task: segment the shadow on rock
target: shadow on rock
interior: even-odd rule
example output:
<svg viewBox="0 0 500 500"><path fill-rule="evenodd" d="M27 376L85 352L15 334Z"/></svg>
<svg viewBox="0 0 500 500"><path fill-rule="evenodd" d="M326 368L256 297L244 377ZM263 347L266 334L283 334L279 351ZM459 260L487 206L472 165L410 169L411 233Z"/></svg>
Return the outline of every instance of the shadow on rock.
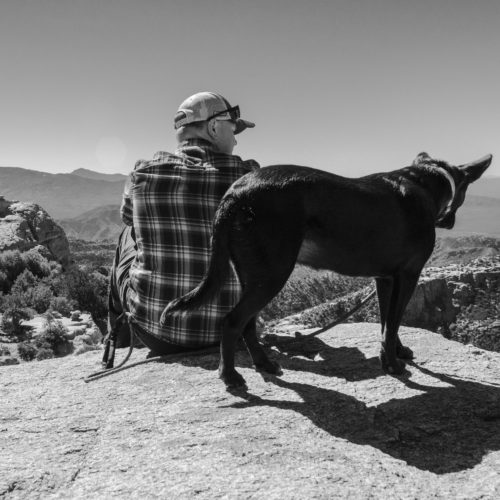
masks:
<svg viewBox="0 0 500 500"><path fill-rule="evenodd" d="M436 373L414 363L408 363L409 372L397 379L404 385L422 393L403 399L393 399L375 406L370 406L350 395L334 390L303 383L289 382L268 374L263 375L268 382L297 393L303 402L266 399L240 390L237 395L246 399L230 406L234 408L266 406L295 411L310 419L315 425L333 436L348 440L355 444L372 446L395 458L400 459L417 468L439 474L462 471L477 465L488 452L500 449L500 387ZM272 355L285 369L342 378L352 382L373 379L385 375L381 369L378 358L366 358L359 349L351 347L331 347L317 338L306 343L288 342ZM190 355L169 360L166 356L161 362L178 362L186 366L196 366L209 370L216 370L218 365L217 347L212 352L198 356ZM411 376L415 369L444 383L446 387L426 386L413 381ZM236 356L236 366L250 368L252 363L248 354L241 347Z"/></svg>
<svg viewBox="0 0 500 500"><path fill-rule="evenodd" d="M353 347L332 347L317 338L307 339L307 342L283 337L276 342L265 344L270 358L276 360L284 369L313 373L328 376L342 378L348 381L358 381L372 379L387 375L382 371L378 358L366 358L362 351ZM210 370L216 370L219 363L219 347L215 346L208 349L186 352L168 356L164 356L158 361L167 364L173 362L188 366L195 366ZM252 361L242 341L238 346L235 361L236 367L247 368L252 368ZM276 347L278 351L270 351L268 347Z"/></svg>
<svg viewBox="0 0 500 500"><path fill-rule="evenodd" d="M476 466L488 452L500 449L500 388L435 373L413 365L413 367L446 383L449 387L434 387L422 386L413 382L408 378L400 380L407 386L425 392L406 399L392 400L377 406L367 406L356 398L337 391L300 383L290 383L275 377L265 378L278 386L295 392L302 398L303 402L264 399L251 394L245 395L246 401L235 403L230 407L239 408L258 406L266 406L295 411L310 419L315 425L333 436L348 440L355 444L372 446L395 458L400 459L417 468L439 474L461 471Z"/></svg>
<svg viewBox="0 0 500 500"><path fill-rule="evenodd" d="M278 361L283 368L296 371L305 371L321 375L342 378L351 382L378 378L385 375L381 368L378 357L366 358L362 351L354 347L332 347L318 338L310 338L306 340L297 340L284 337L273 336L275 337L267 347L276 347L279 352L275 352L271 356Z"/></svg>

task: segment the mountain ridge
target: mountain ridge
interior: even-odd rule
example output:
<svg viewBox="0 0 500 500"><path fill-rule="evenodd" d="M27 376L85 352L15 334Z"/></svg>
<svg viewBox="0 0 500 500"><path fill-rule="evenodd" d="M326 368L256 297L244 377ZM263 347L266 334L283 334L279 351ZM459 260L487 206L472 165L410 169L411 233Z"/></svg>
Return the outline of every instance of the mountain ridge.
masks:
<svg viewBox="0 0 500 500"><path fill-rule="evenodd" d="M91 209L115 203L120 203L124 185L124 181L110 181L104 182L100 179L91 179L74 174L55 174L13 167L0 167L0 194L11 200L31 201L41 205L56 219L62 219L75 217Z"/></svg>
<svg viewBox="0 0 500 500"><path fill-rule="evenodd" d="M120 205L126 177L124 174L106 174L83 168L77 169L70 173L61 173L55 174L18 167L0 167L0 194L11 200L32 201L44 207L54 219L61 221L72 237L94 240L103 238L112 240L118 235L119 218L118 214L112 214L109 207ZM456 226L453 231L442 234L483 234L500 236L500 177L492 176L482 178L470 186L465 205L459 209ZM101 212L101 221L93 209ZM94 221L94 229L91 221Z"/></svg>
<svg viewBox="0 0 500 500"><path fill-rule="evenodd" d="M123 182L127 179L127 175L119 173L111 174L102 173L84 168L80 168L75 170L70 173L72 175L76 175L80 177L85 178L97 180L102 180L108 182Z"/></svg>

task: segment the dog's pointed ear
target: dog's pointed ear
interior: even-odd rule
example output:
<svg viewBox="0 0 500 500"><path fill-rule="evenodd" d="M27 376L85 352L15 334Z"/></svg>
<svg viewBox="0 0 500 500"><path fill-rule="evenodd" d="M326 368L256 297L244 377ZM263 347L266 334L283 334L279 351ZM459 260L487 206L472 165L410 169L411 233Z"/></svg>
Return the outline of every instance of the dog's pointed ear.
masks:
<svg viewBox="0 0 500 500"><path fill-rule="evenodd" d="M422 152L417 155L413 162L413 166L416 166L426 161L432 160L432 159L426 152Z"/></svg>
<svg viewBox="0 0 500 500"><path fill-rule="evenodd" d="M471 183L475 181L480 178L483 173L484 173L491 163L493 155L489 154L473 162L466 164L460 166L459 168L465 173L467 182Z"/></svg>

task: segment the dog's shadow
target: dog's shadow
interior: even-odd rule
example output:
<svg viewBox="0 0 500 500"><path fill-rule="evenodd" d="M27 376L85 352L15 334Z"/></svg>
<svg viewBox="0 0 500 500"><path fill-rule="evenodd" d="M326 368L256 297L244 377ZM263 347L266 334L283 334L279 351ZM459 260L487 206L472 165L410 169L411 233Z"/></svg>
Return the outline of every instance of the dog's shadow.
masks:
<svg viewBox="0 0 500 500"><path fill-rule="evenodd" d="M245 400L229 405L234 408L265 406L295 411L308 418L315 425L332 435L360 445L369 445L422 470L440 474L462 471L473 467L479 463L488 452L500 449L500 387L436 373L410 362L406 375L397 378L410 389L418 390L419 394L403 399L393 399L376 406L369 406L352 396L338 391L298 382L288 382L279 377L263 374L266 381L298 394L303 402L267 399L242 391L235 392ZM366 358L359 349L350 347L332 348L318 339L308 339L307 343L287 342L272 356L287 370L310 372L354 382L388 376L382 372L378 358ZM188 366L199 366L205 369L216 370L219 356L212 354L200 358L187 356L176 361ZM412 376L417 370L444 383L446 387L425 386L412 381ZM251 368L248 354L240 351L237 355L237 366Z"/></svg>
<svg viewBox="0 0 500 500"><path fill-rule="evenodd" d="M488 452L500 449L500 388L425 371L429 374L448 384L448 387L422 386L411 381L411 375L401 379L408 387L423 391L420 395L400 400L391 400L376 406L368 406L354 397L340 392L307 384L287 382L277 377L266 377L267 381L286 389L294 391L302 398L302 402L265 399L251 394L244 395L245 401L234 403L231 407L238 408L257 406L268 406L295 411L310 419L315 425L332 435L360 445L370 445L417 468L439 474L456 472L471 468L478 464ZM411 363L415 369L422 369Z"/></svg>
<svg viewBox="0 0 500 500"><path fill-rule="evenodd" d="M296 371L305 371L325 376L337 377L352 382L377 378L385 375L380 367L380 363L377 357L367 358L358 348L345 346L337 347L332 347L318 338L298 339L273 335L271 339L267 341L267 347L272 348L274 352L272 356L278 361L283 368Z"/></svg>

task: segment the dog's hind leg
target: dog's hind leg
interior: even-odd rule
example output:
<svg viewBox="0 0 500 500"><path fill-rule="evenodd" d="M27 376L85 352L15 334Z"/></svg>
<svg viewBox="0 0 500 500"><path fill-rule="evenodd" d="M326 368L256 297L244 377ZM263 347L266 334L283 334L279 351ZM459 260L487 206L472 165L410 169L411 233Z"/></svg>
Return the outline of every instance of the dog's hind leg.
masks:
<svg viewBox="0 0 500 500"><path fill-rule="evenodd" d="M250 281L248 275L244 275L237 267L241 282L245 283L242 296L239 302L225 317L221 342L221 353L219 369L219 376L228 387L242 387L246 385L242 376L234 368L234 358L237 341L250 320L256 316L260 310L268 304L284 285L293 268L293 260L290 267L284 272L277 274L272 272L273 266L268 270L267 279L254 279ZM278 373L279 368L270 361L256 339L256 335L249 326L244 339L257 368L261 368L273 373Z"/></svg>
<svg viewBox="0 0 500 500"><path fill-rule="evenodd" d="M398 336L398 331L404 312L418 281L419 273L400 273L394 277L393 289L388 312L384 339L380 354L381 366L390 373L397 374L403 373L405 368L405 364L402 360L398 359L398 351L404 351L400 353L406 355L406 349L401 343Z"/></svg>
<svg viewBox="0 0 500 500"><path fill-rule="evenodd" d="M247 324L243 332L243 337L247 348L250 354L256 370L274 374L281 374L281 368L278 363L270 360L258 340L256 330L256 319L254 316Z"/></svg>
<svg viewBox="0 0 500 500"><path fill-rule="evenodd" d="M391 277L383 278L376 278L376 284L380 315L381 327L381 333L382 339L384 339L387 326L387 319L389 311L391 297L393 290L393 280ZM414 357L413 351L410 348L403 346L398 335L397 338L397 342L396 353L398 358L405 359L413 359Z"/></svg>

